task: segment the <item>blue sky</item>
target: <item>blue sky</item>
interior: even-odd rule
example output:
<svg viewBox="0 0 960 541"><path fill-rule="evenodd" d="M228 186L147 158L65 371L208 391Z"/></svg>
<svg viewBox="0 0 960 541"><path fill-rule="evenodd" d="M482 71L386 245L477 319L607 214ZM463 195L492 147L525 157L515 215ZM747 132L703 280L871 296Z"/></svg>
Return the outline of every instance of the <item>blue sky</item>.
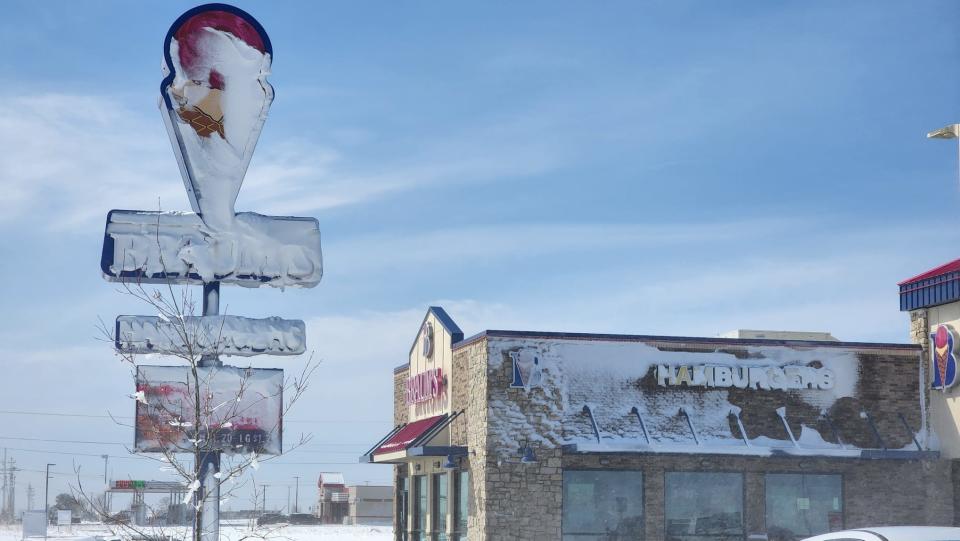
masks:
<svg viewBox="0 0 960 541"><path fill-rule="evenodd" d="M234 315L300 317L308 322L310 347L323 362L309 394L290 418L289 429L314 433L311 445L257 472L283 506L293 474L313 479L319 471L344 471L349 482L388 482L389 468L355 465L356 456L390 427L391 367L402 363L426 306L441 303L468 334L488 328L712 336L736 328L826 330L845 340L906 341L907 320L897 307L896 281L956 257L957 153L954 143L925 140L925 132L959 120L960 3L824 2L714 4L706 2L293 3L237 2L263 23L274 44L274 103L237 204L238 210L318 217L324 237L325 279L317 289L292 291L224 289L223 301ZM0 380L0 440L26 470L59 464L52 491L64 488L75 462L92 483L103 469L99 454L110 453L113 476L156 477L155 464L127 457L122 446L19 439L127 442L133 434L108 419L4 413L12 411L129 416L130 374L96 338L96 320L144 310L100 278L98 266L105 215L111 208L187 210L189 204L156 106L163 38L170 23L194 3L7 2L0 28L0 163L0 277L8 317L1 331L7 377ZM20 503L28 482L40 487L43 473L24 471L20 477ZM304 361L264 359L257 365L297 367Z"/></svg>

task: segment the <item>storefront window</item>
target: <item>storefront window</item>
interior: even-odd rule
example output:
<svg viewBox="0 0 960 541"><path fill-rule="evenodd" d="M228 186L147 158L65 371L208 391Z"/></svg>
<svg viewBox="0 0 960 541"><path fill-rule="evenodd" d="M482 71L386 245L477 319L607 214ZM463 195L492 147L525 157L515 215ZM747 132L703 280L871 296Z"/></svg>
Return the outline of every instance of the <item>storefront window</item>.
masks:
<svg viewBox="0 0 960 541"><path fill-rule="evenodd" d="M396 506L398 534L396 538L402 541L407 541L407 521L408 513L409 479L405 476L399 478L398 487L398 492Z"/></svg>
<svg viewBox="0 0 960 541"><path fill-rule="evenodd" d="M584 471L566 470L563 474L563 503L562 532L564 541L621 541L643 539L643 473L638 471Z"/></svg>
<svg viewBox="0 0 960 541"><path fill-rule="evenodd" d="M771 540L802 538L843 529L842 490L842 477L838 475L806 474L767 474L765 480L766 522L768 534Z"/></svg>
<svg viewBox="0 0 960 541"><path fill-rule="evenodd" d="M457 475L456 502L454 512L454 541L465 541L467 538L467 522L469 511L469 471L460 471Z"/></svg>
<svg viewBox="0 0 960 541"><path fill-rule="evenodd" d="M414 529L412 536L412 541L424 541L427 526L428 502L427 477L423 475L414 476L414 497L415 501L414 516Z"/></svg>
<svg viewBox="0 0 960 541"><path fill-rule="evenodd" d="M742 541L745 535L743 520L743 475L738 473L669 472L665 475L665 503L666 537L667 541Z"/></svg>
<svg viewBox="0 0 960 541"><path fill-rule="evenodd" d="M434 507L432 511L433 532L432 539L435 541L447 541L447 537L446 533L447 527L448 499L448 474L433 474L433 478L434 500L433 498Z"/></svg>

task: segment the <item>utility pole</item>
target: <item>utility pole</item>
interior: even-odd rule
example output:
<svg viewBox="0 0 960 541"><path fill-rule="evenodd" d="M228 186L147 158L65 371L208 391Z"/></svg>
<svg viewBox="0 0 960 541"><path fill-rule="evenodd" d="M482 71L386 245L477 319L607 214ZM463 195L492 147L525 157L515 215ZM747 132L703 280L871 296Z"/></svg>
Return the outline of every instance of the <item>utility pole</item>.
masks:
<svg viewBox="0 0 960 541"><path fill-rule="evenodd" d="M290 487L291 486L287 485L287 497L286 510L287 514L290 514L291 512L290 504L291 500L291 492Z"/></svg>
<svg viewBox="0 0 960 541"><path fill-rule="evenodd" d="M0 522L5 522L7 518L6 515L7 505L8 485L7 462L7 449L3 448L3 454L2 473L0 473L0 480L2 480L2 487L0 487Z"/></svg>
<svg viewBox="0 0 960 541"><path fill-rule="evenodd" d="M107 472L108 462L109 455L104 454L100 456L102 457L104 461L104 480L105 486L108 486Z"/></svg>
<svg viewBox="0 0 960 541"><path fill-rule="evenodd" d="M32 486L32 484L28 483L27 488L27 510L33 510L35 494L35 490Z"/></svg>
<svg viewBox="0 0 960 541"><path fill-rule="evenodd" d="M269 485L263 484L261 486L263 492L262 493L262 501L261 516L262 516L266 514L266 490Z"/></svg>
<svg viewBox="0 0 960 541"><path fill-rule="evenodd" d="M293 512L298 513L299 511L298 506L299 484L299 476L294 476L296 481L296 488L294 504L294 508Z"/></svg>
<svg viewBox="0 0 960 541"><path fill-rule="evenodd" d="M7 506L6 515L8 519L12 521L15 515L16 473L17 469L15 465L15 461L11 456L8 470L9 488L7 500Z"/></svg>
<svg viewBox="0 0 960 541"><path fill-rule="evenodd" d="M49 498L48 500L50 472L49 472L50 466L54 466L56 464L46 463L45 488L45 509L44 507L45 515L45 524L48 525L49 523ZM44 540L47 537L46 532L47 528L45 526L45 531Z"/></svg>

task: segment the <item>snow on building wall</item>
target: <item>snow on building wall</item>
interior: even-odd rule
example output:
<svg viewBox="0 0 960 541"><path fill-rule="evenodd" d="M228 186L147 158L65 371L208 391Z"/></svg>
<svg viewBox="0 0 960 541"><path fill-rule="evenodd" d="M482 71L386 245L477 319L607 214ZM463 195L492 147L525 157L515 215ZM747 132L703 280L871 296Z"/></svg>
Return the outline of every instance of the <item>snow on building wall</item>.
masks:
<svg viewBox="0 0 960 541"><path fill-rule="evenodd" d="M831 454L866 449L915 449L914 436L924 439L920 403L917 347L898 345L857 346L840 343L764 344L760 341L660 339L605 340L596 338L500 337L488 335L489 350L491 438L501 449L516 448L519 442L532 441L548 447L589 443L624 449L661 445L689 452L768 453L773 449L791 453ZM533 385L513 387L517 366L536 361ZM747 446L740 424L749 441Z"/></svg>

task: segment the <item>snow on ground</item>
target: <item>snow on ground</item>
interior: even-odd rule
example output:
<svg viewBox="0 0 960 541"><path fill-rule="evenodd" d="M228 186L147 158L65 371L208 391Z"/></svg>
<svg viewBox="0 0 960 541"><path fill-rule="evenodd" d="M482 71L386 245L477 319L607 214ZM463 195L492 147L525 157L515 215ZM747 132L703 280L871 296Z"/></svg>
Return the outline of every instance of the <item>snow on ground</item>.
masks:
<svg viewBox="0 0 960 541"><path fill-rule="evenodd" d="M267 538L280 541L392 541L392 528L388 526L344 526L324 525L322 526L283 526L271 530ZM54 541L77 541L88 540L92 541L96 538L117 538L109 528L99 524L85 524L59 528L50 526L48 539ZM221 525L221 538L225 541L235 541L249 533L249 529L244 525ZM0 541L20 541L22 533L20 526L0 525ZM189 535L189 529L181 528L167 529L167 533L176 533ZM30 538L28 539L38 541L43 538Z"/></svg>

